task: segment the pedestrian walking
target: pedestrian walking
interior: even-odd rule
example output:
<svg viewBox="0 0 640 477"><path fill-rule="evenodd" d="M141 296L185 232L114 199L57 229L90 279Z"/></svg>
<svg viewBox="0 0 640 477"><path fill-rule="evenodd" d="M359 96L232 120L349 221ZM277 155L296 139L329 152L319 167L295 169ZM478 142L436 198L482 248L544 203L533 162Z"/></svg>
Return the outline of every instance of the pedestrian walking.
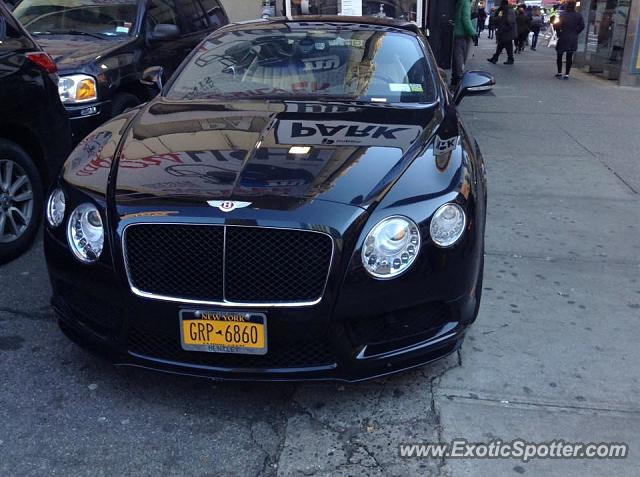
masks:
<svg viewBox="0 0 640 477"><path fill-rule="evenodd" d="M574 53L577 51L578 41L578 35L585 29L585 24L582 15L576 12L576 5L575 1L570 1L565 3L565 10L559 14L559 22L555 25L557 33L558 39L556 46L557 58L557 71L556 78L561 78L568 80L572 65ZM562 74L563 54L566 57L564 77Z"/></svg>
<svg viewBox="0 0 640 477"><path fill-rule="evenodd" d="M490 39L494 39L495 35L495 24L497 12L495 7L492 7L492 8L489 14L488 25L488 38Z"/></svg>
<svg viewBox="0 0 640 477"><path fill-rule="evenodd" d="M497 48L495 54L487 60L490 62L496 64L502 51L506 50L508 57L507 61L503 64L510 65L514 64L513 47L514 46L516 22L515 13L509 5L509 0L501 0L500 8L498 9L496 17L496 26Z"/></svg>
<svg viewBox="0 0 640 477"><path fill-rule="evenodd" d="M535 51L537 46L539 34L540 34L544 21L539 8L535 8L533 12L531 20L531 30L533 34L532 37L531 50Z"/></svg>
<svg viewBox="0 0 640 477"><path fill-rule="evenodd" d="M516 53L520 53L524 51L525 43L531 29L531 20L527 14L525 9L521 6L518 10L516 18L517 30Z"/></svg>
<svg viewBox="0 0 640 477"><path fill-rule="evenodd" d="M556 15L551 15L549 22L547 46L548 47L555 47L557 44L557 34L556 29L557 19Z"/></svg>
<svg viewBox="0 0 640 477"><path fill-rule="evenodd" d="M480 37L481 33L484 31L487 18L487 13L485 8L483 4L481 3L478 8L477 25L477 36Z"/></svg>
<svg viewBox="0 0 640 477"><path fill-rule="evenodd" d="M454 87L458 84L464 73L465 66L471 46L471 42L476 40L476 30L471 20L471 0L456 0L456 10L454 28L454 39L453 58L451 86Z"/></svg>

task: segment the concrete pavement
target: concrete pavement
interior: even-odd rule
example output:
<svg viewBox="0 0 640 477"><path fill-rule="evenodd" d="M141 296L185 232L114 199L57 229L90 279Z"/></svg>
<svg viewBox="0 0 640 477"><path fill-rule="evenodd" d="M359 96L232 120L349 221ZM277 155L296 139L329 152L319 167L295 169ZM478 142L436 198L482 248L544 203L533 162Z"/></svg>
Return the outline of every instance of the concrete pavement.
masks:
<svg viewBox="0 0 640 477"><path fill-rule="evenodd" d="M486 64L494 46L486 40L476 50L469 67L486 69L497 76L495 98L477 97L466 100L461 110L485 154L490 184L487 265L481 314L460 354L461 365L450 370L439 381L435 394L445 440L457 437L483 442L495 437L507 441L517 437L532 441L620 441L630 443L631 455L627 460L613 461L539 460L525 464L511 460L447 461L446 466L453 475L603 475L634 475L640 463L634 451L640 444L640 408L637 398L640 387L640 352L636 344L640 331L640 213L639 209L640 91L619 87L575 70L569 81L555 79L555 52L545 48L516 55L515 66Z"/></svg>
<svg viewBox="0 0 640 477"><path fill-rule="evenodd" d="M439 363L383 380L349 386L330 384L279 385L263 384L225 384L114 368L80 350L60 334L48 305L49 291L40 243L26 256L0 269L0 475L400 475L635 475L640 465L640 347L640 267L639 210L640 91L621 88L578 72L569 82L554 79L554 53L543 48L518 56L513 67L486 63L492 44L483 39L468 67L493 72L499 82L492 96L466 98L461 108L485 155L490 183L490 195L485 284L481 312L460 353ZM624 441L632 446L629 459L613 461L539 460L524 464L516 460L399 459L398 443L466 438L474 442L519 437L531 441Z"/></svg>

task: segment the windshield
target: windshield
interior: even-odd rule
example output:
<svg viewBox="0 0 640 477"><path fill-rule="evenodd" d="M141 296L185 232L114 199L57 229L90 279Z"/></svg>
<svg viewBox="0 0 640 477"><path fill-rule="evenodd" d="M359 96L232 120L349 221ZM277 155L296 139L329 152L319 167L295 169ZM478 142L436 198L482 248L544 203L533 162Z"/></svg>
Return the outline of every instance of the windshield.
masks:
<svg viewBox="0 0 640 477"><path fill-rule="evenodd" d="M132 34L135 23L137 11L137 3L133 0L23 0L13 13L29 32L35 35L56 34L87 34L104 38L126 36Z"/></svg>
<svg viewBox="0 0 640 477"><path fill-rule="evenodd" d="M409 34L375 30L371 28L341 26L330 30L323 24L306 23L297 28L288 25L288 29L257 29L224 33L213 37L203 43L178 75L166 96L171 99L323 99L361 101L387 103L421 103L434 101L435 89L428 62L416 38Z"/></svg>

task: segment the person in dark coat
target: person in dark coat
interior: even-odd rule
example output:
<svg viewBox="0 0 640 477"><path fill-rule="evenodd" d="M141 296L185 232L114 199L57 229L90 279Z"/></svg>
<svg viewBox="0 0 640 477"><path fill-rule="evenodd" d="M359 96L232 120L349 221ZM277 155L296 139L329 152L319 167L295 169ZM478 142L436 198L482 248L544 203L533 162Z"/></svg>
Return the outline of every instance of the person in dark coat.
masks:
<svg viewBox="0 0 640 477"><path fill-rule="evenodd" d="M498 10L496 18L496 26L497 48L495 54L487 60L490 62L496 64L503 49L506 49L508 57L507 61L503 64L511 65L514 64L513 49L513 43L515 39L516 20L514 11L509 5L508 0L501 0L500 8Z"/></svg>
<svg viewBox="0 0 640 477"><path fill-rule="evenodd" d="M563 78L568 81L573 59L573 54L577 51L579 34L584 30L585 24L582 15L576 12L576 4L573 0L565 4L565 10L559 15L559 22L555 26L558 38L556 47L557 55L557 71L556 78ZM565 74L562 76L563 55L566 55Z"/></svg>
<svg viewBox="0 0 640 477"><path fill-rule="evenodd" d="M531 45L531 50L535 51L537 46L539 35L544 23L539 7L533 10L531 22L531 30L533 33Z"/></svg>
<svg viewBox="0 0 640 477"><path fill-rule="evenodd" d="M497 13L495 7L493 7L490 12L489 16L488 25L488 36L489 40L494 38L495 28L495 22Z"/></svg>
<svg viewBox="0 0 640 477"><path fill-rule="evenodd" d="M477 14L477 36L479 37L484 30L487 17L487 13L485 8L481 3L480 5Z"/></svg>
<svg viewBox="0 0 640 477"><path fill-rule="evenodd" d="M517 28L516 52L521 53L524 49L529 33L531 29L531 19L527 14L524 8L520 7L517 14L516 18Z"/></svg>

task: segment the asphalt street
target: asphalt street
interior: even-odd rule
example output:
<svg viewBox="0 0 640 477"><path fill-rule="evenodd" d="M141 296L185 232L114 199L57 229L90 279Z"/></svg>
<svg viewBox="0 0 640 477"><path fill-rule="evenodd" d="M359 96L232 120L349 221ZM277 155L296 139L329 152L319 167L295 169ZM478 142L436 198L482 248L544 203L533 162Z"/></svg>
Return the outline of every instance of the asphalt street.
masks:
<svg viewBox="0 0 640 477"><path fill-rule="evenodd" d="M519 55L514 66L487 64L493 44L483 39L468 67L493 72L499 82L491 96L467 98L461 108L486 157L490 191L485 282L482 309L460 352L444 361L393 377L356 385L324 384L229 384L116 368L80 350L60 333L49 305L50 293L40 240L27 255L0 268L0 476L83 475L283 475L493 475L636 475L640 466L640 204L640 133L640 90L623 88L577 71L570 81L554 80L554 52L545 48ZM533 441L627 442L631 455L625 460L537 460L401 459L398 452L399 443L446 441L456 438L478 441L522 439Z"/></svg>

